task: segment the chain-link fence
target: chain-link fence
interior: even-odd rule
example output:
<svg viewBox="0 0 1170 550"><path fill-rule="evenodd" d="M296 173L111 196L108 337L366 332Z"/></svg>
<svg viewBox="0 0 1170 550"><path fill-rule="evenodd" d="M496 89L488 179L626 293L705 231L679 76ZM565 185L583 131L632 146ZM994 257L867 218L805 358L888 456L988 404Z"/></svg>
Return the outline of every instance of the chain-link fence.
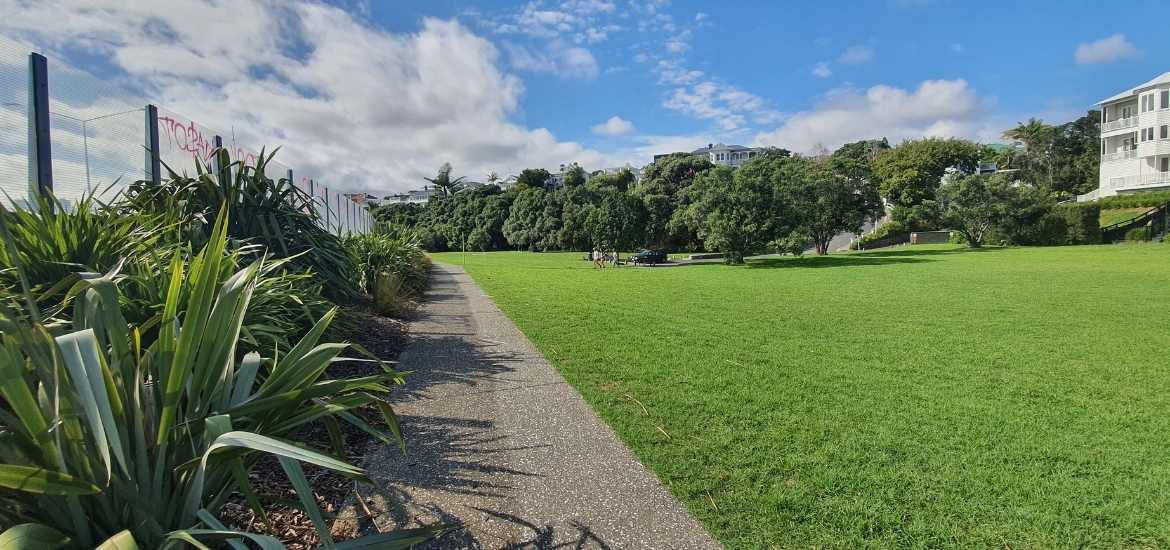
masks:
<svg viewBox="0 0 1170 550"><path fill-rule="evenodd" d="M180 174L192 174L197 164L213 170L221 147L232 159L254 167L260 154L253 148L237 140L234 133L220 133L180 114L161 107L156 107L114 82L102 80L64 64L55 64L39 54L30 54L26 45L0 37L0 183L7 204L21 204L33 193L49 190L66 205L88 194L95 194L104 202L114 201L129 182L167 177L168 169ZM266 166L267 177L287 180L313 198L323 227L338 234L364 233L372 229L373 220L358 194L357 200L330 188L327 179L298 171L273 159Z"/></svg>

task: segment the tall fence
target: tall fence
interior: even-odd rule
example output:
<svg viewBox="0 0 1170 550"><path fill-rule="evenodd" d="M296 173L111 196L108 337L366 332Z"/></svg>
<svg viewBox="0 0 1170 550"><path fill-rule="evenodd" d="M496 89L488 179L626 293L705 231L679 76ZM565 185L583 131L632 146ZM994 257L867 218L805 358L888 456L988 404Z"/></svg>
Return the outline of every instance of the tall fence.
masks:
<svg viewBox="0 0 1170 550"><path fill-rule="evenodd" d="M24 204L32 193L52 193L66 205L92 192L104 201L113 201L129 183L141 180L157 182L166 177L166 166L180 173L193 171L196 163L217 171L218 150L226 150L232 159L254 167L260 153L236 139L235 132L221 133L175 112L149 103L115 81L104 81L66 65L59 65L12 42L0 42L0 151L0 190L9 204ZM338 184L307 171L300 172L274 159L265 167L266 175L274 179L286 179L313 199L323 227L338 234L366 233L373 227L373 220L367 208L338 191Z"/></svg>

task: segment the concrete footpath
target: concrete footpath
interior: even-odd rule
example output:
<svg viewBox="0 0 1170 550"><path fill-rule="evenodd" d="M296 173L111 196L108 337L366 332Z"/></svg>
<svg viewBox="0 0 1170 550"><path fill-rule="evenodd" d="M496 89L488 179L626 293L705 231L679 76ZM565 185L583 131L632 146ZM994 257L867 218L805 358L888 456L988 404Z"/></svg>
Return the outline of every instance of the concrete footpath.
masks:
<svg viewBox="0 0 1170 550"><path fill-rule="evenodd" d="M396 389L395 408L403 425L409 453L405 458L397 447L375 447L365 463L376 487L358 489L379 530L410 527L437 522L460 522L467 528L444 536L433 548L720 548L702 527L596 415L515 326L458 266L436 264L426 301L410 325L411 343L400 357L400 369L412 372L403 391Z"/></svg>

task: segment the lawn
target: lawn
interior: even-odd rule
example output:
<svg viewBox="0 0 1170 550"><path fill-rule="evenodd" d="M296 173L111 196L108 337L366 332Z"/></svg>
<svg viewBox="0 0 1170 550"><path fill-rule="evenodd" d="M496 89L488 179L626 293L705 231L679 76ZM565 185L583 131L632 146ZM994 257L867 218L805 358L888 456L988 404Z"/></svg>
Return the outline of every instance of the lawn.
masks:
<svg viewBox="0 0 1170 550"><path fill-rule="evenodd" d="M894 251L755 261L745 266L706 265L595 270L580 254L489 253L467 255L469 272L680 500L728 547L1170 547L1170 245L1101 246L964 250L947 246L902 248ZM436 260L462 263L460 254L438 255Z"/></svg>

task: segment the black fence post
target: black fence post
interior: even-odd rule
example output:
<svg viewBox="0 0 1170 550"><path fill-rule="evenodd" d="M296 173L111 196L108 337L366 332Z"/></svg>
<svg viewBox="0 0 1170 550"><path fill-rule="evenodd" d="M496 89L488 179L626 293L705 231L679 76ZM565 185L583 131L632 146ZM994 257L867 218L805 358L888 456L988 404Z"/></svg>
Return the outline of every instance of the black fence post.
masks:
<svg viewBox="0 0 1170 550"><path fill-rule="evenodd" d="M42 55L34 52L29 54L29 99L28 103L29 117L29 174L30 194L35 193L42 195L52 194L52 165L49 117L49 95L47 69L47 59Z"/></svg>
<svg viewBox="0 0 1170 550"><path fill-rule="evenodd" d="M161 184L161 164L159 148L158 114L157 107L152 104L147 104L145 112L145 133L146 139L145 145L147 149L145 170L146 170L147 179L157 186Z"/></svg>
<svg viewBox="0 0 1170 550"><path fill-rule="evenodd" d="M224 183L231 181L230 158L228 151L223 146L223 141L221 136L217 135L213 138L213 143L216 150L216 164L214 168L221 182Z"/></svg>

